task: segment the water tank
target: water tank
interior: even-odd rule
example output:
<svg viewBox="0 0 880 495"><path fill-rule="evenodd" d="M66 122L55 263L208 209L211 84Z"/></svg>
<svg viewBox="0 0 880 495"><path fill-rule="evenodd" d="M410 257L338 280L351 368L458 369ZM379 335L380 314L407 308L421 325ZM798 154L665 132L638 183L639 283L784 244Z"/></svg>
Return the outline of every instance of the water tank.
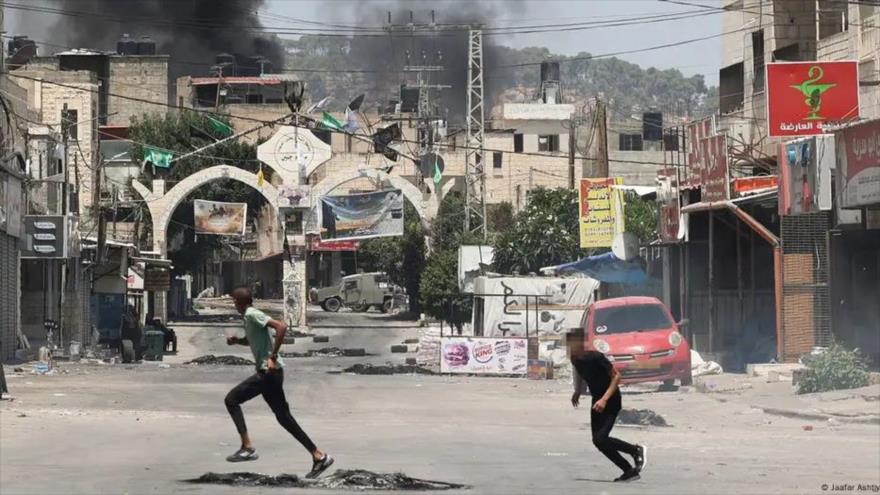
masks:
<svg viewBox="0 0 880 495"><path fill-rule="evenodd" d="M560 69L559 62L553 61L546 61L541 63L540 68L541 82L560 82Z"/></svg>
<svg viewBox="0 0 880 495"><path fill-rule="evenodd" d="M120 55L138 55L138 43L127 34L123 34L117 43L117 53Z"/></svg>
<svg viewBox="0 0 880 495"><path fill-rule="evenodd" d="M137 55L156 55L156 45L154 41L148 36L142 36L138 42L137 40Z"/></svg>

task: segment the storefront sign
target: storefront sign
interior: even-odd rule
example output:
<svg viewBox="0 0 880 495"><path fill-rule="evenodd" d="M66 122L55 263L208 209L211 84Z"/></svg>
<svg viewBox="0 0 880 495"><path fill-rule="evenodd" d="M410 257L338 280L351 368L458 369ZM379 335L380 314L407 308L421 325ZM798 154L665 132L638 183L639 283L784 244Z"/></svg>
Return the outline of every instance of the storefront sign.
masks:
<svg viewBox="0 0 880 495"><path fill-rule="evenodd" d="M729 199L729 175L728 158L727 137L724 133L703 140L704 148L705 166L703 170L702 187L702 201L707 202L723 201Z"/></svg>
<svg viewBox="0 0 880 495"><path fill-rule="evenodd" d="M148 291L166 291L170 290L170 272L167 268L154 266L147 266L145 269L145 273L143 283L143 290Z"/></svg>
<svg viewBox="0 0 880 495"><path fill-rule="evenodd" d="M732 188L735 195L740 196L750 193L761 191L776 189L778 186L778 176L774 175L769 175L767 176L761 176L737 178L732 180Z"/></svg>
<svg viewBox="0 0 880 495"><path fill-rule="evenodd" d="M841 205L845 208L855 208L876 205L880 205L880 119L848 127L836 132L837 142L837 162L840 175L843 179L839 194Z"/></svg>
<svg viewBox="0 0 880 495"><path fill-rule="evenodd" d="M767 64L767 107L769 136L776 137L805 136L823 134L829 126L859 119L859 93L858 64L854 61L842 61L840 62L779 62Z"/></svg>
<svg viewBox="0 0 880 495"><path fill-rule="evenodd" d="M318 252L332 252L355 251L359 249L359 241L331 241L323 242L318 238L314 237L310 237L309 244L309 251Z"/></svg>
<svg viewBox="0 0 880 495"><path fill-rule="evenodd" d="M707 164L708 144L705 140L710 137L716 135L714 116L706 119L688 124L685 129L686 135L688 167L687 168L687 176L683 183L693 187L700 186L703 182L704 171Z"/></svg>
<svg viewBox="0 0 880 495"><path fill-rule="evenodd" d="M64 216L58 215L35 215L33 216L25 216L25 227L24 244L21 254L21 258L67 258L69 250L68 236L69 232L68 222Z"/></svg>
<svg viewBox="0 0 880 495"><path fill-rule="evenodd" d="M658 178L659 184L657 198L659 205L659 227L660 237L663 242L674 243L679 241L680 221L680 202L677 172L675 169L666 169L658 172Z"/></svg>
<svg viewBox="0 0 880 495"><path fill-rule="evenodd" d="M622 184L622 180L618 178L602 178L600 179L581 179L579 190L579 214L580 244L581 248L610 247L616 234L623 231L624 225L622 190L611 187Z"/></svg>
<svg viewBox="0 0 880 495"><path fill-rule="evenodd" d="M502 374L525 375L527 371L528 358L527 353L527 338L479 338L457 337L443 337L441 341L441 372L446 373Z"/></svg>
<svg viewBox="0 0 880 495"><path fill-rule="evenodd" d="M320 237L322 241L333 240L351 240L377 237L398 236L403 234L404 219L403 196L402 191L398 189L361 194L354 194L343 196L325 196L320 198L319 211Z"/></svg>
<svg viewBox="0 0 880 495"><path fill-rule="evenodd" d="M195 233L200 234L223 235L244 235L245 231L247 214L247 203L229 203L212 201L194 200L194 207Z"/></svg>

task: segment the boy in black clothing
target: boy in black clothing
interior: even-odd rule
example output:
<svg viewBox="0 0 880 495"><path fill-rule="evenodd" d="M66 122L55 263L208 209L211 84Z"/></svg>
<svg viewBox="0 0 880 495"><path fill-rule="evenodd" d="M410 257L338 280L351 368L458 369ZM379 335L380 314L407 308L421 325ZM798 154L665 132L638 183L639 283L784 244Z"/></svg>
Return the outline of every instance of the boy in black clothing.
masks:
<svg viewBox="0 0 880 495"><path fill-rule="evenodd" d="M646 460L646 447L639 445L634 445L609 436L622 406L621 394L619 390L620 374L602 352L585 349L583 333L573 332L568 335L568 345L572 364L575 390L571 399L572 405L578 408L580 397L587 386L592 397L591 418L591 426L593 442L597 449L623 470L623 474L613 481L622 482L638 480ZM633 457L635 464L634 468L620 453L621 451Z"/></svg>

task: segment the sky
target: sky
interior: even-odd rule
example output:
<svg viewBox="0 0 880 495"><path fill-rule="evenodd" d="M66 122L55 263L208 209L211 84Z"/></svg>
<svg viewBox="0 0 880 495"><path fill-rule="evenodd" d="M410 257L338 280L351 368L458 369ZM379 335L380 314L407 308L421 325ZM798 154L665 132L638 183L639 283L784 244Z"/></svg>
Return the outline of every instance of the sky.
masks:
<svg viewBox="0 0 880 495"><path fill-rule="evenodd" d="M656 22L596 29L500 36L501 43L512 47L543 46L555 53L570 55L585 52L596 54L633 50L685 40L721 34L721 13L687 19L669 20L662 16L694 10L698 8L656 0L265 0L264 12L270 15L291 17L307 21L332 22L381 27L385 21L385 12L390 10L408 18L408 11L413 9L416 22L429 22L431 9L435 10L437 23L444 23L444 12L448 14L477 10L490 13L491 26L514 26L593 22L611 22L629 18L655 15ZM677 68L686 75L703 74L710 85L717 85L721 56L720 37L676 47L623 55L619 58L647 67L653 66L660 69ZM51 22L57 17L17 11L7 11L5 26L7 34L27 33L36 39L51 35ZM264 25L289 28L309 25L265 17ZM720 0L686 0L705 5L722 5ZM33 5L52 3L48 0L20 0Z"/></svg>
<svg viewBox="0 0 880 495"><path fill-rule="evenodd" d="M370 3L396 10L414 9L415 21L427 22L430 18L430 8L435 9L437 22L443 22L443 13L445 9L459 10L479 1L493 9L498 25L510 26L619 20L632 17L674 13L695 10L690 7L651 0L502 0L488 2L484 0L454 0L425 2L401 1L397 2L353 0L267 0L266 9L276 14L303 19L364 24L370 26L381 25L386 19L357 19L363 16L363 4ZM568 55L584 52L595 54L632 50L689 39L721 34L721 14L694 18L606 28L552 33L519 34L501 38L503 44L517 48L532 46L545 46L553 52ZM708 84L717 84L721 55L720 37L677 47L619 56L644 67L677 68L686 75L703 74ZM721 5L720 0L704 0L701 4Z"/></svg>

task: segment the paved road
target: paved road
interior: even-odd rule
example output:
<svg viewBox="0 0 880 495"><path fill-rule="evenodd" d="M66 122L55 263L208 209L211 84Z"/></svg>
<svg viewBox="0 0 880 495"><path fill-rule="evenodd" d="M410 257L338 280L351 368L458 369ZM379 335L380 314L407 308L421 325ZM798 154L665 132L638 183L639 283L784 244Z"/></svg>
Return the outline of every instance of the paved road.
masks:
<svg viewBox="0 0 880 495"><path fill-rule="evenodd" d="M617 436L650 445L650 464L641 481L623 486L606 482L618 473L589 443L588 412L568 406L569 385L564 381L408 375L364 376L330 373L366 358L288 358L285 387L298 419L320 446L337 456L337 468L360 468L472 485L468 493L794 493L821 494L823 483L880 483L880 427L873 425L829 425L766 415L753 409L736 394L702 394L689 389L660 393L651 388L629 389L623 399L626 406L651 409L664 416L673 427L617 428ZM221 400L231 386L251 373L247 367L183 365L183 360L206 351L225 352L222 326L181 326L181 354L161 364L153 362L128 366L67 365L68 374L37 376L6 371L15 401L0 402L0 482L3 494L104 493L154 494L159 493L283 493L279 489L234 488L183 484L179 481L210 471L250 470L269 473L303 473L309 468L306 453L281 430L259 398L244 408L261 460L245 465L229 465L222 459L237 447L237 438ZM330 345L366 342L376 352L414 332L406 329L321 329L332 338ZM404 356L379 355L366 360L403 362ZM288 351L322 346L300 339Z"/></svg>

